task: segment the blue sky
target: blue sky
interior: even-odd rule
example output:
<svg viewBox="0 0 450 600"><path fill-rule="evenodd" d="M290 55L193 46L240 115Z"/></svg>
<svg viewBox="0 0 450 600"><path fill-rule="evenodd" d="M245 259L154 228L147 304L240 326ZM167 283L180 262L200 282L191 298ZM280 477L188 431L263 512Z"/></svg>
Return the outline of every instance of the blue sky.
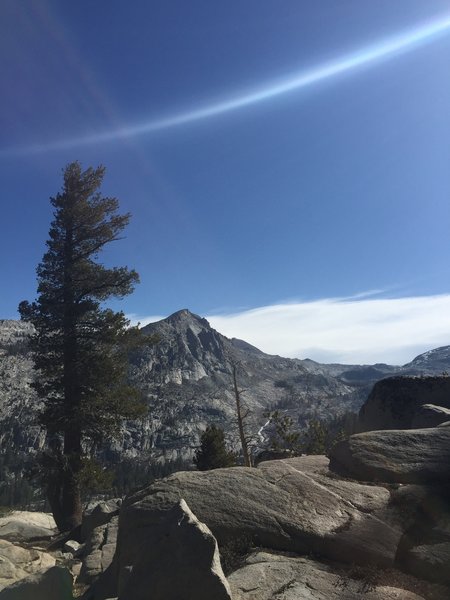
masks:
<svg viewBox="0 0 450 600"><path fill-rule="evenodd" d="M103 192L119 197L122 209L133 214L125 239L108 248L103 259L109 264L126 264L140 272L141 282L133 296L112 305L140 318L167 314L184 307L213 320L224 333L239 336L276 353L361 362L386 356L403 363L419 351L450 342L449 301L450 288L450 8L447 0L345 0L283 0L135 2L74 2L4 0L0 5L0 120L0 162L2 189L0 318L15 318L18 302L35 297L35 267L43 255L51 214L48 198L61 188L61 169L74 159L86 166L104 164L107 169ZM374 303L361 295L371 290L390 307L412 298L411 320L401 333L389 326L405 314L387 311L371 319ZM254 312L262 307L285 307L288 318L271 327L264 311ZM374 327L361 333L353 318L355 301ZM332 330L330 319L341 328L342 347L322 333ZM346 313L330 311L322 320L324 306L351 306ZM292 305L307 309L308 323L292 313ZM274 342L275 326L283 339Z"/></svg>

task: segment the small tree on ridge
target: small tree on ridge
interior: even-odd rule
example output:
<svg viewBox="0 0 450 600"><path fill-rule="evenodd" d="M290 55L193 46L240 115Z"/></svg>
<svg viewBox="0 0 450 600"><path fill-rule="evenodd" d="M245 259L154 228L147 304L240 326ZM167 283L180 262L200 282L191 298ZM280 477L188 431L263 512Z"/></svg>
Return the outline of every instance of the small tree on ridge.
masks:
<svg viewBox="0 0 450 600"><path fill-rule="evenodd" d="M201 471L233 466L236 464L236 458L233 452L227 450L225 443L224 433L222 429L215 425L209 425L201 437L200 446L195 452L194 462L197 467Z"/></svg>

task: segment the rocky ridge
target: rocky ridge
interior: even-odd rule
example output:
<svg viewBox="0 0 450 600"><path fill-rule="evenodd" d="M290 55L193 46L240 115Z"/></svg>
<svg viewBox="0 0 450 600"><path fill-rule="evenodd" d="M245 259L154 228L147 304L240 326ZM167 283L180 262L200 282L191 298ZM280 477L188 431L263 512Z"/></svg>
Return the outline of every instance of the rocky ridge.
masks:
<svg viewBox="0 0 450 600"><path fill-rule="evenodd" d="M167 318L142 328L145 335L158 337L158 343L150 343L132 357L131 376L141 389L149 407L148 416L136 422L125 422L119 439L111 444L107 454L112 460L122 457L151 458L162 463L179 459L190 460L206 425L214 422L223 427L230 441L236 441L235 412L231 373L233 363L237 367L239 387L245 390L242 397L252 416L250 426L254 432L263 432L265 410L277 408L284 410L301 428L310 418L324 418L358 410L376 380L396 374L411 374L415 375L439 373L450 364L450 346L429 352L402 367L383 365L322 365L310 360L290 359L266 354L242 340L227 338L213 329L206 320L186 310L181 310ZM0 321L0 449L10 448L17 452L30 453L42 448L45 442L45 435L36 424L36 409L39 405L30 384L33 376L32 362L25 342L32 329L20 321Z"/></svg>
<svg viewBox="0 0 450 600"><path fill-rule="evenodd" d="M419 478L415 484L387 483L368 469L351 480L336 474L325 456L306 456L263 463L257 468L237 467L206 472L180 472L151 484L123 500L97 504L86 513L84 544L66 540L63 553L47 534L47 551L41 550L46 559L23 568L26 547L37 546L33 531L22 527L20 541L14 541L14 552L0 536L0 551L10 558L10 571L0 588L0 599L72 600L73 593L84 600L146 600L150 588L154 600L191 600L217 598L223 600L296 600L303 597L312 600L346 599L413 600L445 600L450 594L450 581L447 566L450 555L449 533L448 488L442 479L430 486ZM72 592L68 589L73 578L75 585ZM30 517L23 514L24 525ZM41 534L40 547L46 543ZM54 580L51 589L47 580Z"/></svg>
<svg viewBox="0 0 450 600"><path fill-rule="evenodd" d="M450 554L448 533L439 539L430 537L432 531L447 531L450 520L446 500L448 492L445 479L435 480L431 487L418 475L414 484L400 485L396 482L385 482L379 473L371 475L370 466L355 479L349 480L330 470L327 457L307 456L262 463L255 469L237 467L206 472L180 472L150 485L124 499L118 518L110 521L109 527L117 531L117 550L83 596L84 600L104 600L112 596L121 600L146 598L145 593L129 594L130 590L147 590L155 572L164 580L164 593L154 595L155 599L196 598L196 594L179 595L178 572L183 579L185 564L190 565L191 580L207 582L211 567L200 568L189 563L196 542L189 541L175 524L183 522L180 504L212 533L217 541L224 565L231 549L241 548L241 558L226 569L230 593L227 600L292 600L305 597L315 600L332 598L431 599L443 600L448 597L450 582L446 567ZM154 554L160 543L166 546L162 555ZM174 552L179 556L176 569L172 560ZM419 574L426 581L419 581L410 575ZM214 559L211 549L209 563ZM433 446L433 439L425 443Z"/></svg>
<svg viewBox="0 0 450 600"><path fill-rule="evenodd" d="M76 580L76 595L85 600L145 600L151 588L153 600L192 600L214 598L225 600L298 600L360 599L445 600L450 596L450 524L449 497L450 427L445 423L421 429L388 429L358 433L336 444L330 454L330 460L324 456L303 456L260 463L257 468L235 467L204 472L182 471L152 483L123 498L90 506L81 526L82 543L60 539L65 551L42 552L31 566L23 546L52 532L53 522L45 515L22 514L25 525L21 525L21 513L13 513L0 521L0 558L3 551L5 583L18 578L0 592L0 600L26 599L41 600L73 599L68 585L70 572ZM427 378L412 379L417 397L429 388ZM410 409L414 408L415 396L410 397ZM406 402L401 405L407 414Z"/></svg>

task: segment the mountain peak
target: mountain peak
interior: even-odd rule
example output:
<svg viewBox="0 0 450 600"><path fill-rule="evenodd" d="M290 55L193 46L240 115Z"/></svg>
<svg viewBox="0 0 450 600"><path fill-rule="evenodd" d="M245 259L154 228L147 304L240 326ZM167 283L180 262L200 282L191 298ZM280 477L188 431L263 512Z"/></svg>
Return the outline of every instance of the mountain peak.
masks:
<svg viewBox="0 0 450 600"><path fill-rule="evenodd" d="M185 308L175 312L159 321L153 322L141 328L144 333L151 333L158 329L169 327L169 328L180 329L184 330L190 327L211 329L209 322L205 319Z"/></svg>
<svg viewBox="0 0 450 600"><path fill-rule="evenodd" d="M417 356L409 363L403 366L404 369L409 367L422 368L428 369L432 365L435 372L447 371L450 357L450 346L442 346L428 351Z"/></svg>
<svg viewBox="0 0 450 600"><path fill-rule="evenodd" d="M192 312L187 309L182 309L177 311L166 318L164 321L169 324L174 326L181 325L185 327L195 325L204 328L210 329L211 327L208 321L200 316Z"/></svg>
<svg viewBox="0 0 450 600"><path fill-rule="evenodd" d="M212 328L207 320L191 312L187 309L182 309L155 323L151 323L141 330L146 334L156 334L159 340L156 346L148 349L149 362L152 366L154 376L159 377L163 372L163 382L181 383L186 380L196 381L206 376L211 376L218 371L222 371L225 360L225 347L227 340ZM163 356L160 362L159 356Z"/></svg>
<svg viewBox="0 0 450 600"><path fill-rule="evenodd" d="M188 309L186 307L175 312L168 316L165 320L170 321L175 320L188 319L195 318L200 319L202 318L193 313Z"/></svg>

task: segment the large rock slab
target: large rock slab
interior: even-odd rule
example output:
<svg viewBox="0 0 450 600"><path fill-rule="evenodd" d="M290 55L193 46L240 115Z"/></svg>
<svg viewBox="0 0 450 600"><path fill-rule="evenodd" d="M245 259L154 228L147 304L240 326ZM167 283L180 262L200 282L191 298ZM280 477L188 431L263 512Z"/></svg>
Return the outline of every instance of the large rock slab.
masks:
<svg viewBox="0 0 450 600"><path fill-rule="evenodd" d="M42 538L50 537L57 532L56 525L52 515L48 513L24 511L13 511L6 516L0 519L0 538L12 541L17 541L24 542Z"/></svg>
<svg viewBox="0 0 450 600"><path fill-rule="evenodd" d="M120 545L118 556L120 573L119 586L119 600L148 600L150 590L152 600L231 600L230 588L222 570L216 541L209 529L195 517L185 502L183 499L169 510L156 508L148 517L145 540L139 546L139 556L135 562L130 563L126 550Z"/></svg>
<svg viewBox="0 0 450 600"><path fill-rule="evenodd" d="M11 585L0 592L0 600L73 600L72 587L72 576L69 570L64 567L55 566L44 572L31 575L26 578Z"/></svg>
<svg viewBox="0 0 450 600"><path fill-rule="evenodd" d="M55 565L56 561L54 557L48 553L32 548L25 548L6 540L0 540L0 590L12 584L13 583L26 577L30 574L47 569Z"/></svg>
<svg viewBox="0 0 450 600"><path fill-rule="evenodd" d="M450 470L450 428L434 428L432 429L373 431L352 435L349 439L336 444L330 454L330 469L338 474L364 481L406 483L446 484L449 480Z"/></svg>
<svg viewBox="0 0 450 600"><path fill-rule="evenodd" d="M369 569L365 572L348 569L346 574L342 567L326 565L310 558L274 555L264 552L258 552L248 557L245 566L236 571L229 576L229 582L234 600L357 600L363 598L367 600L425 600L425 596L401 588L378 584L374 578L376 572Z"/></svg>
<svg viewBox="0 0 450 600"><path fill-rule="evenodd" d="M450 585L450 488L432 490L428 489L418 507L416 517L400 542L397 560L403 569L422 578ZM404 508L408 511L408 504L403 503Z"/></svg>
<svg viewBox="0 0 450 600"><path fill-rule="evenodd" d="M327 476L326 459L322 458L319 464L299 458L261 463L258 469L238 468L220 469L207 472L181 472L156 482L125 500L120 517L119 541L120 551L131 557L131 562L137 560L140 546L145 540L152 513L169 509L183 498L200 521L209 527L221 546L231 540L245 539L264 547L301 553L315 552L329 557L352 562L367 562L387 566L393 564L399 540L404 531L396 525L395 509L389 509L389 493L385 488L349 482L338 482L335 478Z"/></svg>
<svg viewBox="0 0 450 600"><path fill-rule="evenodd" d="M222 469L206 472L179 472L156 482L125 499L119 518L118 548L114 559L105 573L95 582L85 600L101 600L118 596L118 581L130 570L130 566L138 564L149 539L154 539L154 529L183 497L191 504L193 512L211 531L224 551L239 546L240 551L253 545L293 553L319 556L344 563L388 567L399 564L407 565L407 559L417 546L428 542L422 533L411 536L423 519L424 511L435 514L442 514L442 509L436 505L436 496L432 486L417 485L381 486L342 479L328 470L328 458L316 456L295 458L261 463L257 469L239 468ZM427 521L427 526L440 527L439 523Z"/></svg>
<svg viewBox="0 0 450 600"><path fill-rule="evenodd" d="M450 409L432 404L423 404L418 410L412 420L412 428L421 428L436 427L446 422L450 421Z"/></svg>
<svg viewBox="0 0 450 600"><path fill-rule="evenodd" d="M407 563L408 571L415 574L419 577L447 584L450 584L450 575L449 571L450 559L450 541L443 541L445 542L426 543L415 546L410 549L407 555Z"/></svg>

